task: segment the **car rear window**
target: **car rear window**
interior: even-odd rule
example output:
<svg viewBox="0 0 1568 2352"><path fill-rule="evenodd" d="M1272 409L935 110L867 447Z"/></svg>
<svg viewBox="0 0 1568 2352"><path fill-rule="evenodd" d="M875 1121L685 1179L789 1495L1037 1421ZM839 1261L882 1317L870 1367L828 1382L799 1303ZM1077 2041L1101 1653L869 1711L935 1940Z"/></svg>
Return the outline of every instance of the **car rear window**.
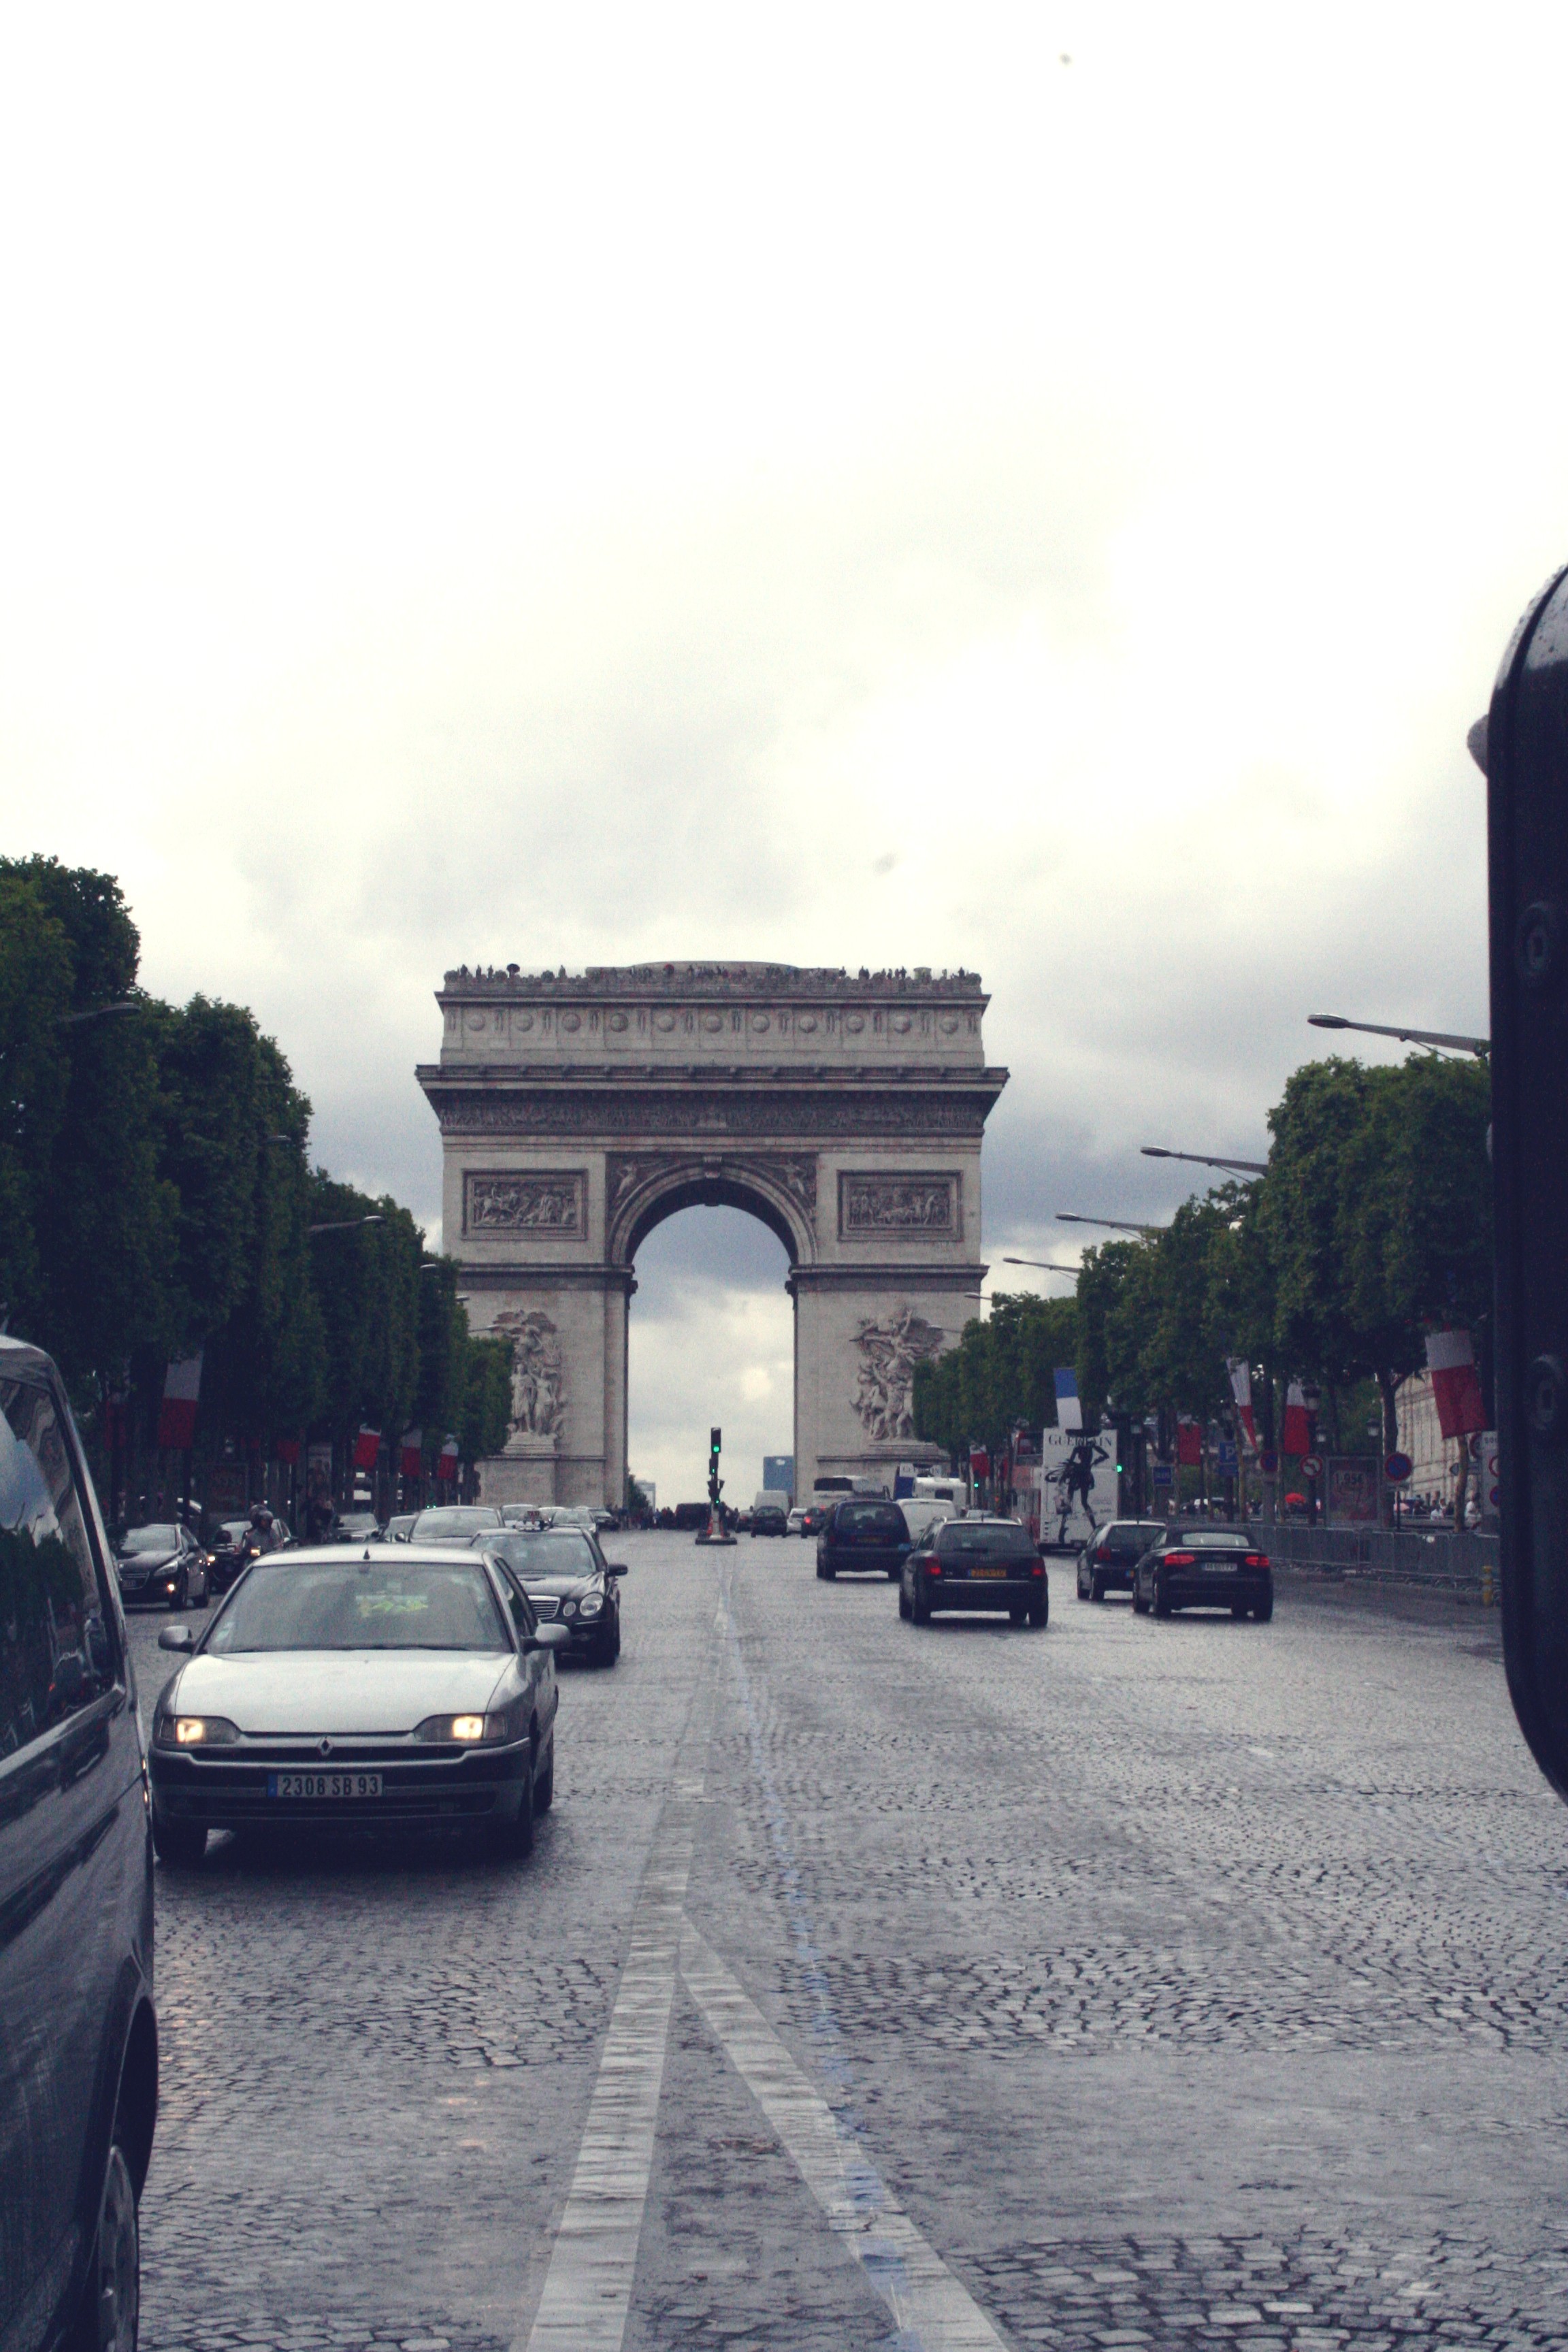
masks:
<svg viewBox="0 0 1568 2352"><path fill-rule="evenodd" d="M942 1559L976 1558L994 1559L1032 1559L1035 1549L1026 1530L1021 1527L975 1525L968 1522L948 1522L940 1529L937 1539L938 1556Z"/></svg>
<svg viewBox="0 0 1568 2352"><path fill-rule="evenodd" d="M495 1554L519 1576L587 1576L595 1572L597 1563L586 1535L572 1528L563 1528L558 1532L500 1531L475 1538L472 1548Z"/></svg>
<svg viewBox="0 0 1568 2352"><path fill-rule="evenodd" d="M1142 1549L1155 1541L1165 1532L1165 1522L1148 1523L1115 1523L1105 1530L1100 1540L1125 1546L1134 1545Z"/></svg>
<svg viewBox="0 0 1568 2352"><path fill-rule="evenodd" d="M846 1503L837 1507L834 1518L835 1533L885 1533L898 1540L903 1540L907 1533L901 1511L894 1505Z"/></svg>
<svg viewBox="0 0 1568 2352"><path fill-rule="evenodd" d="M1170 1541L1194 1549L1249 1550L1255 1548L1255 1538L1249 1534L1228 1529L1198 1528L1173 1533Z"/></svg>

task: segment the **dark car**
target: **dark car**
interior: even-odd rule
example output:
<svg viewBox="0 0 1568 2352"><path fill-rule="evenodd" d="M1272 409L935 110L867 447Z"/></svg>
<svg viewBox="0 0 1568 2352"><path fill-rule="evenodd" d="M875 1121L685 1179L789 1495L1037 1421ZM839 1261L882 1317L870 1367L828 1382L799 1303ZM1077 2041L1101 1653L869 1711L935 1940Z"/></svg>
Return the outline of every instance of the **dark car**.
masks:
<svg viewBox="0 0 1568 2352"><path fill-rule="evenodd" d="M817 1538L816 1577L832 1581L840 1572L875 1572L897 1580L911 1547L907 1524L898 1505L882 1500L850 1498L837 1503L825 1519Z"/></svg>
<svg viewBox="0 0 1568 2352"><path fill-rule="evenodd" d="M333 1525L331 1540L337 1542L359 1542L379 1540L381 1533L381 1523L374 1510L356 1510L339 1515Z"/></svg>
<svg viewBox="0 0 1568 2352"><path fill-rule="evenodd" d="M804 1538L811 1538L820 1535L835 1506L832 1500L815 1501L806 1507L802 1517L800 1532Z"/></svg>
<svg viewBox="0 0 1568 2352"><path fill-rule="evenodd" d="M480 1505L429 1507L416 1516L407 1539L414 1542L466 1543L476 1533L501 1527L500 1512L493 1507Z"/></svg>
<svg viewBox="0 0 1568 2352"><path fill-rule="evenodd" d="M1044 1559L1026 1528L1016 1521L974 1516L936 1523L905 1561L900 1582L900 1616L923 1625L936 1611L1006 1612L1014 1625L1045 1626L1048 1617L1048 1586Z"/></svg>
<svg viewBox="0 0 1568 2352"><path fill-rule="evenodd" d="M1077 1571L1077 1598L1099 1603L1108 1591L1131 1591L1136 1562L1163 1531L1163 1521L1110 1521L1093 1534L1079 1551Z"/></svg>
<svg viewBox="0 0 1568 2352"><path fill-rule="evenodd" d="M777 1506L757 1506L752 1511L750 1532L752 1536L784 1537L788 1532L788 1515L784 1507Z"/></svg>
<svg viewBox="0 0 1568 2352"><path fill-rule="evenodd" d="M47 1355L0 1337L0 2344L25 2352L60 2343L133 2345L140 2277L138 2203L150 2158L157 2105L158 2053L153 1999L153 1879L136 1695L108 1542L59 1379Z"/></svg>
<svg viewBox="0 0 1568 2352"><path fill-rule="evenodd" d="M163 1605L177 1611L206 1605L211 1589L211 1560L206 1550L182 1523L153 1523L128 1529L118 1547L114 1569L122 1602Z"/></svg>
<svg viewBox="0 0 1568 2352"><path fill-rule="evenodd" d="M1190 1606L1227 1607L1236 1618L1251 1614L1263 1622L1273 1615L1273 1589L1269 1559L1251 1529L1180 1523L1165 1527L1137 1563L1132 1588L1134 1611L1163 1617Z"/></svg>
<svg viewBox="0 0 1568 2352"><path fill-rule="evenodd" d="M527 1854L536 1817L552 1801L556 1629L543 1626L486 1558L462 1549L400 1545L296 1550L252 1564L198 1641L184 1625L165 1629L160 1645L186 1654L156 1702L149 1752L153 1839L161 1862L174 1870L199 1866L210 1829L304 1829L365 1833L469 1830L486 1833L503 1854Z"/></svg>
<svg viewBox="0 0 1568 2352"><path fill-rule="evenodd" d="M510 1579L525 1592L542 1623L564 1623L572 1638L565 1654L579 1654L601 1664L613 1667L622 1649L618 1580L627 1573L625 1566L605 1561L595 1535L585 1529L573 1527L530 1530L512 1528L476 1536L471 1542L500 1563Z"/></svg>

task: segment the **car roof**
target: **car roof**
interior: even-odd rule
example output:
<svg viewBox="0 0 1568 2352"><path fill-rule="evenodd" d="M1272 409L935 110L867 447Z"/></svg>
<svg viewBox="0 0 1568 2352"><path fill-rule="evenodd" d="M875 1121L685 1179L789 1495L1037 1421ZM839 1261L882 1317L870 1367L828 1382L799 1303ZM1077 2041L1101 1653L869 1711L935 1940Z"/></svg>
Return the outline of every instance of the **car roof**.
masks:
<svg viewBox="0 0 1568 2352"><path fill-rule="evenodd" d="M389 1542L381 1538L360 1538L268 1553L262 1565L289 1568L361 1559L382 1560L399 1568L420 1564L452 1565L455 1559L484 1556L465 1543Z"/></svg>

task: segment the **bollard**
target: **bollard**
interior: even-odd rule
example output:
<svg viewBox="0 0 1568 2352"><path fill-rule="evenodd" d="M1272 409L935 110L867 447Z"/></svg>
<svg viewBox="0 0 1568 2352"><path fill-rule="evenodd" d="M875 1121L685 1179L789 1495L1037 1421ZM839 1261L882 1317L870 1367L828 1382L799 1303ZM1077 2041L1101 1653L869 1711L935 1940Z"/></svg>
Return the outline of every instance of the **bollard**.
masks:
<svg viewBox="0 0 1568 2352"><path fill-rule="evenodd" d="M1489 1558L1483 1558L1481 1568L1481 1605L1486 1608L1495 1605L1492 1563Z"/></svg>

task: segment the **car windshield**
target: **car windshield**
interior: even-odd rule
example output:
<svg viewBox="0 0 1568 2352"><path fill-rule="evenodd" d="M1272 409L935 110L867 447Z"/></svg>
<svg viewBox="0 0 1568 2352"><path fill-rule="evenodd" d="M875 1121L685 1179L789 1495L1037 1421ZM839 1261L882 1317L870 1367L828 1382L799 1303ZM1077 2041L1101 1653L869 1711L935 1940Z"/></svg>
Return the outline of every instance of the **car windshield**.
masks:
<svg viewBox="0 0 1568 2352"><path fill-rule="evenodd" d="M1184 1531L1173 1531L1168 1543L1205 1549L1219 1549L1246 1550L1255 1548L1252 1535L1241 1531L1199 1528Z"/></svg>
<svg viewBox="0 0 1568 2352"><path fill-rule="evenodd" d="M411 1533L415 1540L450 1541L456 1539L466 1541L475 1532L484 1528L496 1528L500 1525L500 1513L491 1507L475 1506L455 1506L424 1510L416 1518Z"/></svg>
<svg viewBox="0 0 1568 2352"><path fill-rule="evenodd" d="M128 1553L163 1553L176 1549L179 1540L177 1527L166 1524L155 1524L131 1529L125 1537L122 1549Z"/></svg>
<svg viewBox="0 0 1568 2352"><path fill-rule="evenodd" d="M943 1559L1010 1559L1032 1557L1034 1548L1025 1529L1021 1527L1000 1526L948 1521L941 1527L938 1540L939 1556Z"/></svg>
<svg viewBox="0 0 1568 2352"><path fill-rule="evenodd" d="M834 1522L836 1532L886 1532L901 1539L906 1531L902 1515L896 1506L884 1504L844 1504L837 1507Z"/></svg>
<svg viewBox="0 0 1568 2352"><path fill-rule="evenodd" d="M357 1512L342 1515L339 1524L345 1532L352 1534L360 1534L374 1529L378 1524L374 1512Z"/></svg>
<svg viewBox="0 0 1568 2352"><path fill-rule="evenodd" d="M597 1565L591 1545L583 1534L568 1528L556 1531L507 1530L475 1538L475 1546L497 1556L521 1578L550 1576L587 1576L595 1572Z"/></svg>
<svg viewBox="0 0 1568 2352"><path fill-rule="evenodd" d="M455 1559L444 1563L393 1562L383 1559L259 1563L238 1583L205 1647L216 1654L299 1650L342 1651L402 1649L492 1652L511 1647L489 1580L479 1565Z"/></svg>
<svg viewBox="0 0 1568 2352"><path fill-rule="evenodd" d="M1135 1544L1142 1548L1154 1543L1165 1531L1163 1522L1147 1523L1116 1523L1105 1530L1100 1540L1130 1545Z"/></svg>

